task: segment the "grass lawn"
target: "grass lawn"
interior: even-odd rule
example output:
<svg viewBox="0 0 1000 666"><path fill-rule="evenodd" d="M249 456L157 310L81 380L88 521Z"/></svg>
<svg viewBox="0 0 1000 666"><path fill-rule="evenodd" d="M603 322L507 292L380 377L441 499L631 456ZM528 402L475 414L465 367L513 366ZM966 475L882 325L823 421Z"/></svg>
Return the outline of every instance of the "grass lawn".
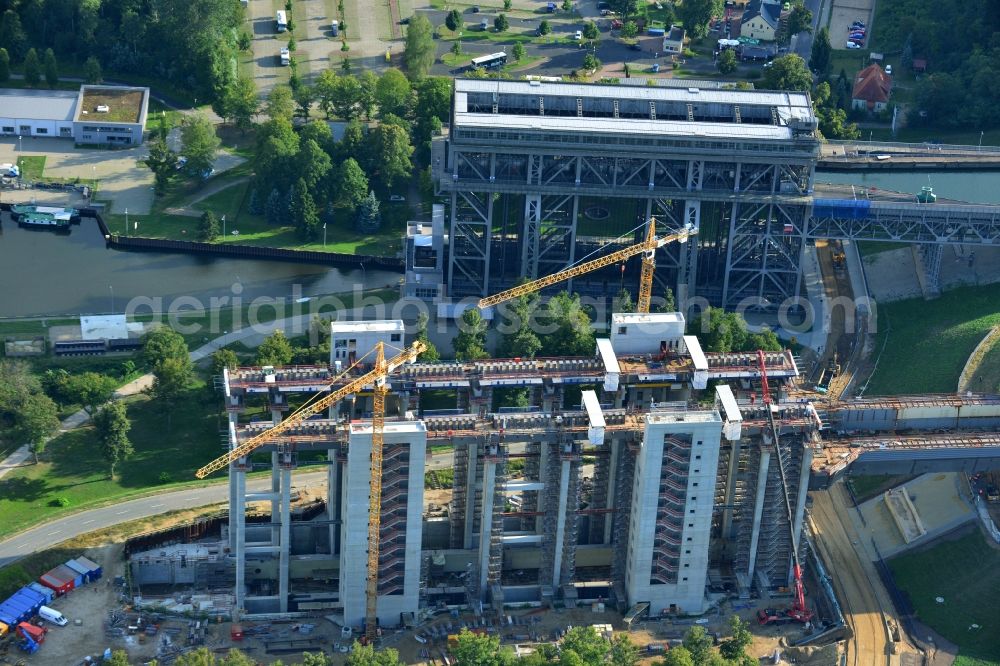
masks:
<svg viewBox="0 0 1000 666"><path fill-rule="evenodd" d="M879 241L857 241L858 248L862 256L867 256L898 249L904 249L911 246L906 243L902 243Z"/></svg>
<svg viewBox="0 0 1000 666"><path fill-rule="evenodd" d="M879 306L876 349L882 349L884 339L889 338L868 386L867 395L890 395L910 393L954 392L962 369L969 355L991 327L1000 324L1000 284L978 287L964 287L946 292L935 300L912 299Z"/></svg>
<svg viewBox="0 0 1000 666"><path fill-rule="evenodd" d="M17 158L17 164L20 169L22 178L39 179L43 177L44 168L46 160L46 156L25 156Z"/></svg>
<svg viewBox="0 0 1000 666"><path fill-rule="evenodd" d="M897 584L908 596L920 620L960 647L960 656L955 666L997 666L1000 662L1000 608L995 598L1000 586L1000 551L989 547L978 529L968 535L956 540L942 542L929 549L895 558L888 562ZM944 603L936 603L936 597L944 598ZM979 629L971 628L973 624L979 625Z"/></svg>
<svg viewBox="0 0 1000 666"><path fill-rule="evenodd" d="M61 435L50 442L40 464L20 468L0 481L0 537L39 522L94 504L138 494L152 488L181 483L194 483L194 471L221 453L219 434L226 425L217 394L211 394L203 382L198 382L168 412L163 405L144 397L130 401L128 412L133 425L129 435L136 452L119 467L115 480L107 479L107 465L101 456L93 428L85 427ZM60 497L70 501L67 507L55 506ZM161 481L161 473L169 477Z"/></svg>
<svg viewBox="0 0 1000 666"><path fill-rule="evenodd" d="M969 389L978 392L1000 392L1000 344L995 342L981 359L969 383Z"/></svg>

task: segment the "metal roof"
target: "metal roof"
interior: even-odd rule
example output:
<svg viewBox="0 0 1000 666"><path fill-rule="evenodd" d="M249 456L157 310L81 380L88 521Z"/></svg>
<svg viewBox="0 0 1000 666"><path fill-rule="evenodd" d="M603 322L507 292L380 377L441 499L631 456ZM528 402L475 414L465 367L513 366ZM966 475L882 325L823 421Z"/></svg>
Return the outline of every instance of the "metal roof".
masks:
<svg viewBox="0 0 1000 666"><path fill-rule="evenodd" d="M6 118L30 120L69 121L74 120L78 91L21 90L7 89L0 91L0 117Z"/></svg>
<svg viewBox="0 0 1000 666"><path fill-rule="evenodd" d="M476 92L557 96L618 99L633 99L653 101L671 101L763 105L805 110L811 118L812 110L809 95L801 92L718 89L685 88L660 86L644 87L598 84L582 84L554 82L520 81L473 79L455 79L455 93Z"/></svg>
<svg viewBox="0 0 1000 666"><path fill-rule="evenodd" d="M472 128L511 129L588 132L603 134L613 133L676 136L686 138L724 138L774 140L787 140L792 138L792 130L787 126L774 125L650 120L640 119L510 115L482 113L464 113L459 110L456 114L456 126Z"/></svg>

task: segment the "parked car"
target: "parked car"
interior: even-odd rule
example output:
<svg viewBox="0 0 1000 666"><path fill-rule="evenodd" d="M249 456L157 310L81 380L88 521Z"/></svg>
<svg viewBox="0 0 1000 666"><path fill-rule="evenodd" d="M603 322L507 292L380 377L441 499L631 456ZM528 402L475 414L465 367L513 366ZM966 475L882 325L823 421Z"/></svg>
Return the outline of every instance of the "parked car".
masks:
<svg viewBox="0 0 1000 666"><path fill-rule="evenodd" d="M887 65L885 68L885 70L886 74L891 76L892 74L892 65Z"/></svg>
<svg viewBox="0 0 1000 666"><path fill-rule="evenodd" d="M406 199L403 195L393 194L388 198L392 202L405 202Z"/></svg>
<svg viewBox="0 0 1000 666"><path fill-rule="evenodd" d="M576 32L575 30L574 38L578 41L582 41L583 37L582 31L578 30Z"/></svg>
<svg viewBox="0 0 1000 666"><path fill-rule="evenodd" d="M855 43L850 41L848 41L845 46L845 48L850 49L859 49L861 48L860 44Z"/></svg>
<svg viewBox="0 0 1000 666"><path fill-rule="evenodd" d="M176 169L180 170L186 166L188 160L185 156L180 156L177 160L176 165Z"/></svg>

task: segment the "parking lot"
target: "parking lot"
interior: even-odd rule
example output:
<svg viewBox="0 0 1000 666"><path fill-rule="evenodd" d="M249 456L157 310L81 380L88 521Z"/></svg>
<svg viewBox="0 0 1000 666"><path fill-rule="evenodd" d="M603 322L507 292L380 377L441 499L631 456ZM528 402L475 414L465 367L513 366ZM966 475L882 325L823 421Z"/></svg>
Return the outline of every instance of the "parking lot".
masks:
<svg viewBox="0 0 1000 666"><path fill-rule="evenodd" d="M100 181L100 189L97 199L110 200L112 212L121 213L127 208L130 213L146 215L150 212L153 200L153 177L149 170L139 165L137 161L146 155L146 149L141 146L118 150L106 150L75 147L71 139L25 137L19 141L16 137L5 137L0 140L0 163L16 163L19 156L44 155L46 159L44 173L46 177L73 179L96 179Z"/></svg>
<svg viewBox="0 0 1000 666"><path fill-rule="evenodd" d="M874 0L834 0L829 26L830 41L833 49L844 50L850 31L851 23L860 20L870 27L872 23L872 14L874 6ZM867 49L867 39L862 47Z"/></svg>

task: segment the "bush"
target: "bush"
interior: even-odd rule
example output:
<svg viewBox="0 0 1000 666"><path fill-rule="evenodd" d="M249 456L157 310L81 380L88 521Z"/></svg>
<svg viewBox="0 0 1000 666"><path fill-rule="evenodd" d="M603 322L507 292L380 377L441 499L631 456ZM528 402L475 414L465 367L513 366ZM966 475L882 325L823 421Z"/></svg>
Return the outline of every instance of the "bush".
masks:
<svg viewBox="0 0 1000 666"><path fill-rule="evenodd" d="M71 503L69 499L65 497L60 497L50 501L50 506L59 507L68 507Z"/></svg>
<svg viewBox="0 0 1000 666"><path fill-rule="evenodd" d="M167 484L172 482L173 480L172 476L168 472L164 471L158 475L158 483L163 484Z"/></svg>

